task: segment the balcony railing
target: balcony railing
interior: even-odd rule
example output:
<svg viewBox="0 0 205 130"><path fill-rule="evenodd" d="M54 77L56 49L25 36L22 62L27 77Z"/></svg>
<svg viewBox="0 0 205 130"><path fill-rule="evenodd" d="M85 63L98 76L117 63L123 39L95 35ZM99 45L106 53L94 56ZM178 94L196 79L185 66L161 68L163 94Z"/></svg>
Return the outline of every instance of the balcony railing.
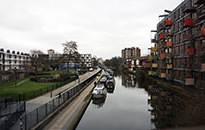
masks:
<svg viewBox="0 0 205 130"><path fill-rule="evenodd" d="M185 25L186 27L193 26L193 19L185 19Z"/></svg>
<svg viewBox="0 0 205 130"><path fill-rule="evenodd" d="M194 78L185 78L185 85L194 85Z"/></svg>
<svg viewBox="0 0 205 130"><path fill-rule="evenodd" d="M166 73L161 73L161 78L166 78Z"/></svg>
<svg viewBox="0 0 205 130"><path fill-rule="evenodd" d="M152 65L153 68L157 68L158 66L158 64L154 63Z"/></svg>
<svg viewBox="0 0 205 130"><path fill-rule="evenodd" d="M186 51L186 55L189 56L193 56L194 54L194 48L187 48Z"/></svg>
<svg viewBox="0 0 205 130"><path fill-rule="evenodd" d="M172 42L167 42L167 47L172 47Z"/></svg>
<svg viewBox="0 0 205 130"><path fill-rule="evenodd" d="M152 47L152 51L157 51L159 49L156 47Z"/></svg>
<svg viewBox="0 0 205 130"><path fill-rule="evenodd" d="M161 58L165 58L165 54L161 54Z"/></svg>
<svg viewBox="0 0 205 130"><path fill-rule="evenodd" d="M172 64L167 64L167 69L171 69L172 68Z"/></svg>
<svg viewBox="0 0 205 130"><path fill-rule="evenodd" d="M205 27L201 28L201 33L204 37L205 35Z"/></svg>
<svg viewBox="0 0 205 130"><path fill-rule="evenodd" d="M166 26L171 26L172 25L172 21L170 20L166 20Z"/></svg>
<svg viewBox="0 0 205 130"><path fill-rule="evenodd" d="M160 37L160 39L165 39L165 35L163 34L161 34Z"/></svg>

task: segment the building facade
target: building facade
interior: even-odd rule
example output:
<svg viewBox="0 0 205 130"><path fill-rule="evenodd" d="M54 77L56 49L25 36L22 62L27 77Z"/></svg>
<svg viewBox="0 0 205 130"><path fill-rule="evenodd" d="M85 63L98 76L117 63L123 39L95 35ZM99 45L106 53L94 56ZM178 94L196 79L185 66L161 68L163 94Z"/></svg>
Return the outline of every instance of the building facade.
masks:
<svg viewBox="0 0 205 130"><path fill-rule="evenodd" d="M8 50L6 52L3 48L1 49L0 50L0 70L3 71L11 71L15 69L15 70L26 71L24 70L29 70L31 65L31 63L30 59L29 54L28 54L21 52L21 54L18 50L17 52Z"/></svg>
<svg viewBox="0 0 205 130"><path fill-rule="evenodd" d="M141 55L140 49L137 47L136 48L134 47L130 48L126 48L121 51L121 55L123 60L130 59L140 59Z"/></svg>
<svg viewBox="0 0 205 130"><path fill-rule="evenodd" d="M154 44L154 47L152 48L150 60L152 61L150 62L156 64L154 68L157 73L156 75L161 78L174 81L180 83L184 85L194 85L200 87L205 86L205 26L205 0L184 0L181 4L177 6L174 10L169 12L157 25L157 29L156 31L155 38L151 40ZM153 64L152 64L151 69L153 69Z"/></svg>
<svg viewBox="0 0 205 130"><path fill-rule="evenodd" d="M80 62L81 67L92 67L92 55L90 54L80 54L80 58L81 64Z"/></svg>
<svg viewBox="0 0 205 130"><path fill-rule="evenodd" d="M124 68L129 68L131 72L132 70L133 72L133 69L136 65L137 67L137 61L140 59L141 55L140 49L138 47L134 48L136 47L132 47L130 48L126 48L122 50L121 49L121 53L123 65Z"/></svg>

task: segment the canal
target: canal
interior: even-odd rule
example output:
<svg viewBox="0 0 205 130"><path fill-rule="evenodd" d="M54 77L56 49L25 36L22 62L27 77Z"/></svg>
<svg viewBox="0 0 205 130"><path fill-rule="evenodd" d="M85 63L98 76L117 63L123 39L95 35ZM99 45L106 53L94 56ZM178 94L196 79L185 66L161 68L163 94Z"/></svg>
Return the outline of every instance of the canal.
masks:
<svg viewBox="0 0 205 130"><path fill-rule="evenodd" d="M126 129L133 130L139 129L140 130L162 129L171 128L169 129L176 128L203 129L205 129L205 94L204 90L191 89L191 92L183 91L187 93L186 94L178 92L154 83L148 83L143 77L140 83L137 82L137 78L132 75L121 75L115 77L116 84L114 90L108 90L106 98L98 100L91 100L91 101L87 108L76 129L79 130L122 130Z"/></svg>
<svg viewBox="0 0 205 130"><path fill-rule="evenodd" d="M106 130L104 129L114 130L127 129L132 130L141 129L143 130L154 129L155 127L151 121L151 112L149 111L150 107L148 104L148 98L149 98L148 94L145 90L144 88L139 88L137 83L135 81L135 77L131 75L127 76L124 75L115 77L116 84L114 90L108 91L107 96L105 99L95 100L91 100L91 101L76 129L79 130Z"/></svg>

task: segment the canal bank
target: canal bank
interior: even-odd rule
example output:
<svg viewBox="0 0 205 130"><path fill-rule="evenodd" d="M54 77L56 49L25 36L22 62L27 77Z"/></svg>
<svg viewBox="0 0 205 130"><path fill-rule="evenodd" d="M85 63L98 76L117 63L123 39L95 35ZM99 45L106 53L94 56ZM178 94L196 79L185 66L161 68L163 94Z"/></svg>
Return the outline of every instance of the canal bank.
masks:
<svg viewBox="0 0 205 130"><path fill-rule="evenodd" d="M47 124L43 129L46 130L66 129L74 129L78 123L78 120L79 122L81 116L82 116L84 111L89 103L91 97L87 95L91 92L94 86L94 81L95 83L96 79L93 79L81 93L77 96L75 98L72 102L61 111L58 114L58 115L49 122Z"/></svg>
<svg viewBox="0 0 205 130"><path fill-rule="evenodd" d="M59 111L63 111L60 109L64 107L68 104L68 105L72 104L68 101L72 101L73 98L77 95L79 95L79 92L85 89L88 84L89 86L90 81L92 81L97 75L97 74L102 70L98 69L93 71L85 74L80 77L79 76L80 80L76 81L74 81L60 88L53 91L53 95L51 98L50 93L48 93L46 94L30 101L27 103L29 103L33 106L29 106L33 109L31 110L28 109L26 113L23 115L22 116L21 120L18 121L12 128L13 130L20 129L21 126L24 129L38 129L38 127L41 128L41 124L43 124L49 122L49 120L47 120L53 113L57 113L57 115Z"/></svg>

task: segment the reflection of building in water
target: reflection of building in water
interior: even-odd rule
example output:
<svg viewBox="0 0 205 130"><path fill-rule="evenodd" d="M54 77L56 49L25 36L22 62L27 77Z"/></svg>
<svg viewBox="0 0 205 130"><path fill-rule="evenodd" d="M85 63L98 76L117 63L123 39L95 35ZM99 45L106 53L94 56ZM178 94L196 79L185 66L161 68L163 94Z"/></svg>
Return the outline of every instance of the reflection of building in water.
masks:
<svg viewBox="0 0 205 130"><path fill-rule="evenodd" d="M150 105L151 103L152 111L151 109L151 114L153 117L152 121L157 129L167 128L184 127L198 125L204 124L205 122L203 119L204 115L204 110L203 112L204 104L204 103L200 101L197 102L197 99L195 102L193 98L188 98L178 94L171 92L168 91L159 87L160 86L156 87L149 86L151 98L147 100Z"/></svg>
<svg viewBox="0 0 205 130"><path fill-rule="evenodd" d="M122 85L126 87L136 87L136 77L132 75L122 75Z"/></svg>
<svg viewBox="0 0 205 130"><path fill-rule="evenodd" d="M103 107L104 103L105 103L106 97L102 98L96 99L93 99L92 103L98 108Z"/></svg>

